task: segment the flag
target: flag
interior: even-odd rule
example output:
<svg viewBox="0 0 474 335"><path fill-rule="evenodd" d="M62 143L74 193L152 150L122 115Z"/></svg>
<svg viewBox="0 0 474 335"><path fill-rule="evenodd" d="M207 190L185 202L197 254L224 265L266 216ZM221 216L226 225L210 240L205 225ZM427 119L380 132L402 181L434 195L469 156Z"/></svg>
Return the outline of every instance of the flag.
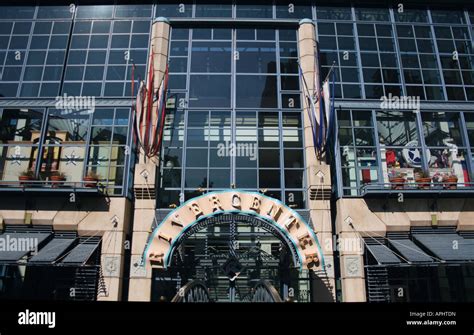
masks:
<svg viewBox="0 0 474 335"><path fill-rule="evenodd" d="M325 95L326 108L326 112L328 123L326 137L326 145L333 140L335 129L335 90L336 72L332 69L328 79L325 84L327 91ZM329 80L330 77L330 82Z"/></svg>
<svg viewBox="0 0 474 335"><path fill-rule="evenodd" d="M150 158L158 156L161 145L166 109L166 96L168 84L168 65L157 89L155 88L154 54L152 50L150 57L150 61L148 77L148 81L146 84L141 80L135 104L134 127L138 144L143 151L146 157ZM156 108L152 107L156 104Z"/></svg>

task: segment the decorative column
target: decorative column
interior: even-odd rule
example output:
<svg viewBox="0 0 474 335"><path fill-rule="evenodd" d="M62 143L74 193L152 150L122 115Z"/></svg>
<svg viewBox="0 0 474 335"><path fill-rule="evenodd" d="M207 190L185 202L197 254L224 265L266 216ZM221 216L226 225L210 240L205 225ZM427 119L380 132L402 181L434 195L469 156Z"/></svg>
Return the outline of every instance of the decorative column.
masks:
<svg viewBox="0 0 474 335"><path fill-rule="evenodd" d="M339 253L341 281L342 299L343 302L366 302L366 292L364 264L364 247L363 236L364 232L371 232L366 234L384 236L385 234L385 225L377 216L370 211L363 199L340 199L337 201L336 230L340 244Z"/></svg>
<svg viewBox="0 0 474 335"><path fill-rule="evenodd" d="M131 261L130 272L129 297L129 301L149 301L151 296L151 286L152 276L150 263L146 260L142 266L141 259L148 238L152 230L152 226L155 220L156 200L155 187L159 161L159 157L149 158L145 157L144 153L140 149L139 160L135 167L134 183L135 199L135 206L133 232ZM168 53L170 34L170 23L166 18L160 17L153 21L151 40L151 50L153 50L153 68L148 68L147 77L148 78L149 71L154 71L154 88L157 90L165 74L168 58ZM153 110L157 108L156 103L154 101Z"/></svg>
<svg viewBox="0 0 474 335"><path fill-rule="evenodd" d="M303 114L306 164L305 169L307 184L307 202L313 227L323 250L326 266L324 269L314 272L317 276L315 283L316 286L314 299L317 301L335 301L335 287L334 264L332 236L331 213L330 207L331 189L331 185L330 166L326 164L324 156L319 158L316 156L315 145L313 138L313 131L309 116L312 111L305 96L303 100ZM315 82L314 78L315 74L317 57L316 52L316 35L315 26L312 20L308 19L302 19L300 23L298 35L299 59L302 74L308 88L311 93L315 91ZM319 119L319 108L316 103L316 123Z"/></svg>

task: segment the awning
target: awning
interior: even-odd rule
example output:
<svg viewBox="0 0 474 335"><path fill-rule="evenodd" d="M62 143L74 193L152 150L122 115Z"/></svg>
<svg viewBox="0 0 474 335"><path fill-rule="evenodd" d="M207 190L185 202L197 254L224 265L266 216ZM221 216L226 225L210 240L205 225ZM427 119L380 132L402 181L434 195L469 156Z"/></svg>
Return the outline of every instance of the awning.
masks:
<svg viewBox="0 0 474 335"><path fill-rule="evenodd" d="M55 237L44 247L34 256L30 259L28 263L38 264L42 264L46 263L51 264L67 250L74 242L76 238Z"/></svg>
<svg viewBox="0 0 474 335"><path fill-rule="evenodd" d="M62 265L82 265L87 262L99 245L100 239L92 239L94 240L81 242L73 249L67 255L61 262Z"/></svg>
<svg viewBox="0 0 474 335"><path fill-rule="evenodd" d="M394 254L392 250L390 250L388 246L384 245L376 244L378 245L372 244L367 244L367 248L374 257L379 264L397 264L401 263L401 260Z"/></svg>
<svg viewBox="0 0 474 335"><path fill-rule="evenodd" d="M15 263L30 252L39 250L44 242L48 239L51 233L43 233L26 232L24 233L5 233L0 235L0 262L5 263Z"/></svg>
<svg viewBox="0 0 474 335"><path fill-rule="evenodd" d="M413 234L413 238L418 242L425 246L428 249L437 257L446 261L470 261L474 260L474 240L470 239L466 239L459 235L450 233L452 234Z"/></svg>
<svg viewBox="0 0 474 335"><path fill-rule="evenodd" d="M407 238L405 239L390 239L389 241L392 247L397 250L398 254L399 252L403 258L410 262L416 263L423 262L431 262L435 261L428 255L412 241Z"/></svg>

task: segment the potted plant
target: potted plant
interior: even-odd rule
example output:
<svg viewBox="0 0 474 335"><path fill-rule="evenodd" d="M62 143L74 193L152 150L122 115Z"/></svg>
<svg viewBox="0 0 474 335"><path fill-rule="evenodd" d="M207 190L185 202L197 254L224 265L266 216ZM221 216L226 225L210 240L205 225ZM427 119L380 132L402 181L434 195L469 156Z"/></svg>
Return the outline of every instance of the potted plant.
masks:
<svg viewBox="0 0 474 335"><path fill-rule="evenodd" d="M100 176L96 173L92 171L91 171L84 177L83 182L84 180L84 187L96 187L98 182L100 178Z"/></svg>
<svg viewBox="0 0 474 335"><path fill-rule="evenodd" d="M457 189L458 176L457 178L457 176L452 170L451 173L444 176L442 180L444 184L444 188L447 189Z"/></svg>
<svg viewBox="0 0 474 335"><path fill-rule="evenodd" d="M20 185L23 185L28 184L28 181L31 181L35 179L35 175L33 171L31 170L26 170L22 172L21 172L19 176Z"/></svg>
<svg viewBox="0 0 474 335"><path fill-rule="evenodd" d="M419 171L414 173L415 175L415 181L419 189L429 189L431 186L431 182L432 180L430 176L429 172L423 171Z"/></svg>
<svg viewBox="0 0 474 335"><path fill-rule="evenodd" d="M391 174L390 175L389 180L391 184L392 189L403 189L406 181L402 173L398 172L399 171L392 170Z"/></svg>
<svg viewBox="0 0 474 335"><path fill-rule="evenodd" d="M54 188L63 185L65 180L66 180L66 175L63 173L56 171L51 174L50 179L52 183L52 187Z"/></svg>

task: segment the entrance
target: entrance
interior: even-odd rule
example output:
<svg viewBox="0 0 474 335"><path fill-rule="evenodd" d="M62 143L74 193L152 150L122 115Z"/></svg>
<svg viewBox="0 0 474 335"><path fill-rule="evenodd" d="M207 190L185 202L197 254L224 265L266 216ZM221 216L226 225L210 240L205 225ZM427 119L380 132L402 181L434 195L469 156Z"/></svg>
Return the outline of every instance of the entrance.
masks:
<svg viewBox="0 0 474 335"><path fill-rule="evenodd" d="M296 260L297 254L293 246L279 230L261 218L243 214L223 214L205 219L184 234L172 251L170 265L167 269L153 269L152 301L182 301L248 302L257 301L273 302L286 301L311 301L310 290L309 270L301 270Z"/></svg>

